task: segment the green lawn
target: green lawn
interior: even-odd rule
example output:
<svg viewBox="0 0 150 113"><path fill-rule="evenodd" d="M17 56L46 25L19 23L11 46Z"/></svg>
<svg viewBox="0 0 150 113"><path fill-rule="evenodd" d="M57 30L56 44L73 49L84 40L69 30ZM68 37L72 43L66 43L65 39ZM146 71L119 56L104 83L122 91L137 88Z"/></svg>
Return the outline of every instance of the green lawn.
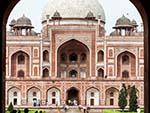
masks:
<svg viewBox="0 0 150 113"><path fill-rule="evenodd" d="M38 111L38 112L39 113L39 111L41 111L43 112L41 113L47 113L43 110L35 109L29 109L29 112L27 113L35 113L35 111ZM23 109L22 111L21 109L21 113L24 113ZM11 113L8 111L4 112L7 113ZM17 113L18 113L18 112L17 111Z"/></svg>
<svg viewBox="0 0 150 113"><path fill-rule="evenodd" d="M138 113L136 112L131 112L127 111L121 112L120 110L110 109L107 109L103 110L103 113ZM142 108L141 113L144 113L144 110Z"/></svg>

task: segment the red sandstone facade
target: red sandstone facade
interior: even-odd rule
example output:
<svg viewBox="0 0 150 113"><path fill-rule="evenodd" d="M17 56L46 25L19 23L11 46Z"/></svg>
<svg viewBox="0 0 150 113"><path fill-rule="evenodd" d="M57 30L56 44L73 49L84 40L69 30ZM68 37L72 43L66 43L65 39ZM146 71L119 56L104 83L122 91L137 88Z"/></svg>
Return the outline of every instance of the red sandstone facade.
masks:
<svg viewBox="0 0 150 113"><path fill-rule="evenodd" d="M7 34L6 59L6 107L11 101L16 106L33 106L37 105L44 106L52 106L61 105L65 103L71 105L70 101L76 100L78 104L97 107L103 106L110 107L110 106L114 107L118 106L118 100L119 90L120 90L123 82L127 85L133 85L137 88L138 102L139 106L143 106L144 94L144 85L143 81L144 73L144 64L143 35L135 30L137 26L127 24L120 26L117 23L119 19L123 19L126 17L122 17L117 20L115 30L110 36L105 36L104 23L102 20L93 18L72 18L71 21L83 21L87 24L62 24L60 23L68 20L60 16L57 11L57 15L54 14L53 18L49 18L42 22L43 26L42 33L38 35L31 30L33 28L29 19L24 16L20 18L20 20L27 23L20 26L19 19L11 26L11 31ZM122 34L122 30L126 31Z"/></svg>

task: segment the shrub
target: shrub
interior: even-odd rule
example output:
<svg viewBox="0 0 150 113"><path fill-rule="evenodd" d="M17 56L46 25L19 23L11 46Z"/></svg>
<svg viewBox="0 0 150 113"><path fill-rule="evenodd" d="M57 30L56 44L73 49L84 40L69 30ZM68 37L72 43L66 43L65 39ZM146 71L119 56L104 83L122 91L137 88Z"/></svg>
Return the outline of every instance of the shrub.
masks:
<svg viewBox="0 0 150 113"><path fill-rule="evenodd" d="M29 112L28 108L25 108L24 111L24 113L28 113Z"/></svg>
<svg viewBox="0 0 150 113"><path fill-rule="evenodd" d="M7 110L8 111L11 113L12 111L13 113L14 108L12 102L11 102L8 107Z"/></svg>

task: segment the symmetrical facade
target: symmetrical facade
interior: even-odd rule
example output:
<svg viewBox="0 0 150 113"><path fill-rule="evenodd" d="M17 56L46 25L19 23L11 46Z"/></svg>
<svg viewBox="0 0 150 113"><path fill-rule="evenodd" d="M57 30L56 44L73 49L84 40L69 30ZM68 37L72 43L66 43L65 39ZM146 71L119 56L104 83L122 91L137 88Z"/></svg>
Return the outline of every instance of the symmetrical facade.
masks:
<svg viewBox="0 0 150 113"><path fill-rule="evenodd" d="M16 106L34 106L38 105L43 106L52 106L61 105L65 103L72 106L75 99L78 104L97 107L102 106L118 106L118 99L119 91L123 82L128 86L136 85L138 95L138 104L143 106L144 94L144 84L143 80L144 76L144 59L143 38L143 34L137 31L137 25L135 20L132 21L124 16L118 19L114 27L115 31L110 34L110 36L105 36L105 15L103 9L97 0L78 0L74 1L58 0L57 4L55 0L50 0L43 12L42 23L43 26L40 34L35 33L32 29L33 27L30 19L24 16L24 15L16 21L12 20L10 24L11 28L7 35L6 58L6 106L11 102Z"/></svg>

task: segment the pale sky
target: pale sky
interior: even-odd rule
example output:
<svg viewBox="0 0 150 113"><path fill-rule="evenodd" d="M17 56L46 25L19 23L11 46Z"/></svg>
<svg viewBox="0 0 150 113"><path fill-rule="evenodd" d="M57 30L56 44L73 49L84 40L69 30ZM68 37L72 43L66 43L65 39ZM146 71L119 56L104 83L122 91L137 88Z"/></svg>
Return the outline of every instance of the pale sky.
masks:
<svg viewBox="0 0 150 113"><path fill-rule="evenodd" d="M133 4L128 0L99 0L99 1L103 8L105 12L106 22L105 26L106 32L107 35L113 31L112 27L115 25L117 19L121 17L122 17L123 14L130 19L134 19L136 20L139 27L138 26L139 31L142 30L141 25L141 23L143 23L139 13ZM15 7L12 11L9 17L8 22L9 24L12 19L16 19L15 20L22 16L24 13L25 15L25 16L31 19L32 23L32 24L35 28L33 29L37 32L40 32L42 27L41 22L41 20L42 12L45 6L48 1L49 0L20 0L20 1ZM8 24L7 27L9 30Z"/></svg>

